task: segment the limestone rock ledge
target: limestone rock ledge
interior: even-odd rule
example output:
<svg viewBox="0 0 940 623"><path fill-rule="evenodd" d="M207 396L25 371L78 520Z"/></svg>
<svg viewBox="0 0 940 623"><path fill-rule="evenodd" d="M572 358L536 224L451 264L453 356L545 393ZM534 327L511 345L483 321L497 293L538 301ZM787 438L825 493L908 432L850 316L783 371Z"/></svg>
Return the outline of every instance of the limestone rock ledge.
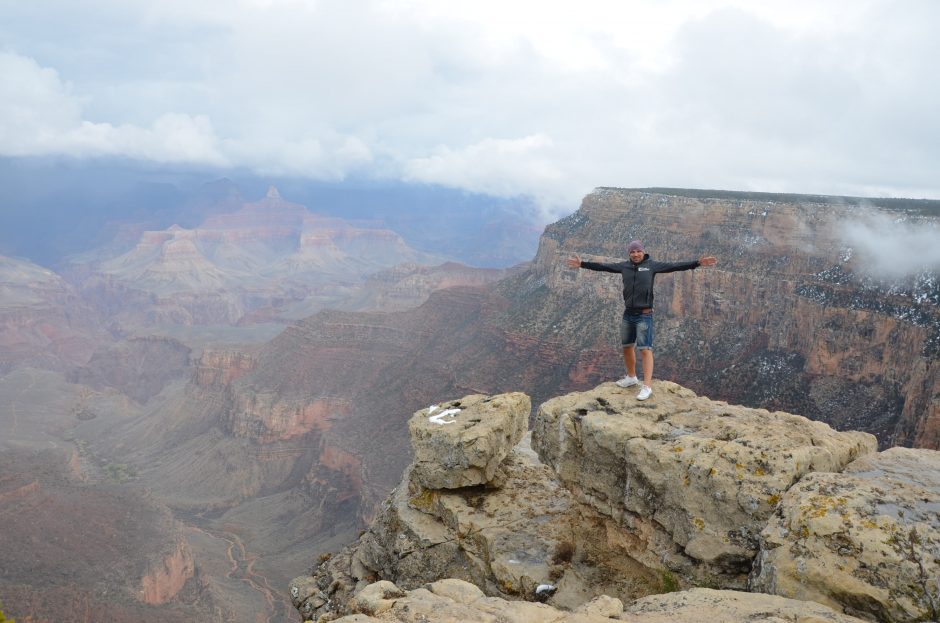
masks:
<svg viewBox="0 0 940 623"><path fill-rule="evenodd" d="M431 621L438 623L602 623L614 620L637 623L738 623L745 621L752 623L861 623L862 619L841 614L823 605L766 595L707 589L694 589L680 593L650 596L635 602L625 610L620 600L601 596L572 611L559 610L545 604L505 600L487 596L476 586L459 580L445 579L409 592L403 591L390 582L384 581L370 585L361 591L352 604L354 614L338 619L338 623L375 623L379 622L424 623Z"/></svg>
<svg viewBox="0 0 940 623"><path fill-rule="evenodd" d="M575 498L615 521L622 530L637 537L629 552L648 567L676 573L689 584L745 589L752 562L759 549L759 536L781 498L792 485L811 472L838 472L858 457L876 451L876 439L868 433L835 431L825 424L796 415L730 405L700 397L677 384L656 381L652 400L637 402L634 389L624 390L609 382L592 390L554 398L540 406L533 428L533 447Z"/></svg>
<svg viewBox="0 0 940 623"><path fill-rule="evenodd" d="M826 604L881 621L940 621L940 452L923 449L893 448L877 454L866 456L850 464L841 474L819 473L809 475L788 491L762 534L762 549L750 584L753 589Z"/></svg>
<svg viewBox="0 0 940 623"><path fill-rule="evenodd" d="M411 476L416 485L426 489L457 489L463 487L493 483L497 477L497 470L511 450L527 431L531 402L528 396L520 392L491 396L473 395L441 405L433 405L414 414L408 422L415 457Z"/></svg>
<svg viewBox="0 0 940 623"><path fill-rule="evenodd" d="M474 584L486 599L511 599L508 612L541 613L546 621L587 621L588 607L599 599L630 604L622 614L604 616L633 621L851 621L853 615L871 621L936 621L940 592L940 543L938 515L940 452L896 449L877 454L875 437L866 433L833 431L828 425L795 415L717 403L670 382L655 382L652 400L638 403L635 388L621 389L612 383L549 400L540 407L531 433L517 443L529 401L523 395L473 396L415 413L410 423L417 458L361 538L290 584L291 599L304 618L327 622L349 614L398 621L527 621L528 614L448 614L450 606L440 603L426 619L408 618L443 596L430 586L445 578ZM781 598L807 600L803 610L774 610ZM368 591L384 591L382 612L364 604ZM410 610L394 610L400 599L416 599ZM731 603L757 604L754 610L728 610ZM462 411L430 419L436 414L458 408ZM547 614L549 605L568 613Z"/></svg>

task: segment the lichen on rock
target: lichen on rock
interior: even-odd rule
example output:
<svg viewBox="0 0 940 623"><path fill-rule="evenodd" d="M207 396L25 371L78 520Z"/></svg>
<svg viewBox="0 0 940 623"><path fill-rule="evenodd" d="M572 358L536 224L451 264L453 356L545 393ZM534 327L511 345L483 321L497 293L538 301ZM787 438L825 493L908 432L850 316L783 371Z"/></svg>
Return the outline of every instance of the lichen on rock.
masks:
<svg viewBox="0 0 940 623"><path fill-rule="evenodd" d="M940 452L921 449L894 448L858 459L839 474L817 473L804 478L784 495L782 503L762 533L762 550L750 584L752 589L826 604L883 621L940 621Z"/></svg>

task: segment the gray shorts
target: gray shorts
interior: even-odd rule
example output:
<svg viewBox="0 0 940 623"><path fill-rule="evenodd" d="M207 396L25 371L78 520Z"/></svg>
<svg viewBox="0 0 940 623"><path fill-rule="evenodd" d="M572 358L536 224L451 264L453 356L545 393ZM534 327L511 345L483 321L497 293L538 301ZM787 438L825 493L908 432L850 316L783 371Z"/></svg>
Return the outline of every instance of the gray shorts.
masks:
<svg viewBox="0 0 940 623"><path fill-rule="evenodd" d="M634 313L624 312L621 325L620 333L622 346L626 347L635 346L636 350L651 349L654 335L653 322L653 313Z"/></svg>

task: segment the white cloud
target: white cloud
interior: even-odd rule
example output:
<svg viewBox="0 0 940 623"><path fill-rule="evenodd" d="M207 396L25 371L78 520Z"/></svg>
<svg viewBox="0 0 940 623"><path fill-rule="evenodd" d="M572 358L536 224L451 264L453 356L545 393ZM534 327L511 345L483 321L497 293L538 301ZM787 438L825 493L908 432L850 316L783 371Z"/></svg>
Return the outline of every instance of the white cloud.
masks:
<svg viewBox="0 0 940 623"><path fill-rule="evenodd" d="M868 209L858 219L841 224L840 235L844 243L853 249L853 260L861 270L876 278L889 279L910 275L926 270L940 270L940 231L933 224L901 215L892 215Z"/></svg>
<svg viewBox="0 0 940 623"><path fill-rule="evenodd" d="M162 114L149 129L129 125L115 126L108 123L94 123L83 119L83 101L72 94L71 87L61 81L56 71L41 67L31 59L10 52L0 54L0 73L4 78L0 83L0 143L4 155L22 156L64 153L81 156L120 155L163 162L185 162L223 165L228 163L216 150L217 139L207 117L173 113Z"/></svg>
<svg viewBox="0 0 940 623"><path fill-rule="evenodd" d="M331 136L326 148L320 140L296 139L269 141L224 140L218 136L208 116L171 112L160 114L148 128L132 124L95 123L84 119L83 101L72 94L70 86L60 80L55 70L41 67L33 60L13 53L0 53L0 75L6 77L0 83L0 149L3 155L22 156L65 154L76 156L122 156L165 163L199 164L217 166L249 166L271 174L295 174L329 178L341 177L349 168L370 162L371 156L368 147L357 138Z"/></svg>
<svg viewBox="0 0 940 623"><path fill-rule="evenodd" d="M578 197L596 186L676 186L860 195L940 196L940 118L933 112L940 84L931 79L940 44L930 27L940 19L940 2L911 0L902 12L886 0L816 2L808 0L585 0L577 4L559 0L239 0L172 0L138 2L45 0L40 3L9 3L0 8L0 38L8 47L0 56L0 154L66 153L83 156L118 154L167 162L204 163L337 180L353 172L431 182L502 195L518 193L538 198L549 218L575 208Z"/></svg>
<svg viewBox="0 0 940 623"><path fill-rule="evenodd" d="M516 139L486 139L460 149L443 146L437 147L431 155L410 160L404 164L403 172L405 180L439 184L465 188L471 191L505 197L534 194L533 189L537 189L544 202L549 203L558 197L565 197L563 182L566 176L556 166L558 156L550 137L543 135L532 135ZM567 204L551 206L558 210L571 207ZM565 200L574 201L578 197L568 196Z"/></svg>

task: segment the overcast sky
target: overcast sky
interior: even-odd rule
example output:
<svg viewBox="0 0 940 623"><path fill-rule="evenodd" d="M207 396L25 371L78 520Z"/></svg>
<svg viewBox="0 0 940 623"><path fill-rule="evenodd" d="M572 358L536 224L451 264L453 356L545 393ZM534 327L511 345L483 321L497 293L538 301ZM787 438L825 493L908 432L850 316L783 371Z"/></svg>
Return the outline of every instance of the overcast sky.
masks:
<svg viewBox="0 0 940 623"><path fill-rule="evenodd" d="M785 192L940 198L940 85L936 67L940 57L940 3L936 0L759 0L565 0L0 0L0 155L68 154L82 157L119 156L167 163L246 167L263 174L296 175L333 180L359 176L434 183L501 196L531 195L551 216L571 212L594 186L666 186Z"/></svg>

